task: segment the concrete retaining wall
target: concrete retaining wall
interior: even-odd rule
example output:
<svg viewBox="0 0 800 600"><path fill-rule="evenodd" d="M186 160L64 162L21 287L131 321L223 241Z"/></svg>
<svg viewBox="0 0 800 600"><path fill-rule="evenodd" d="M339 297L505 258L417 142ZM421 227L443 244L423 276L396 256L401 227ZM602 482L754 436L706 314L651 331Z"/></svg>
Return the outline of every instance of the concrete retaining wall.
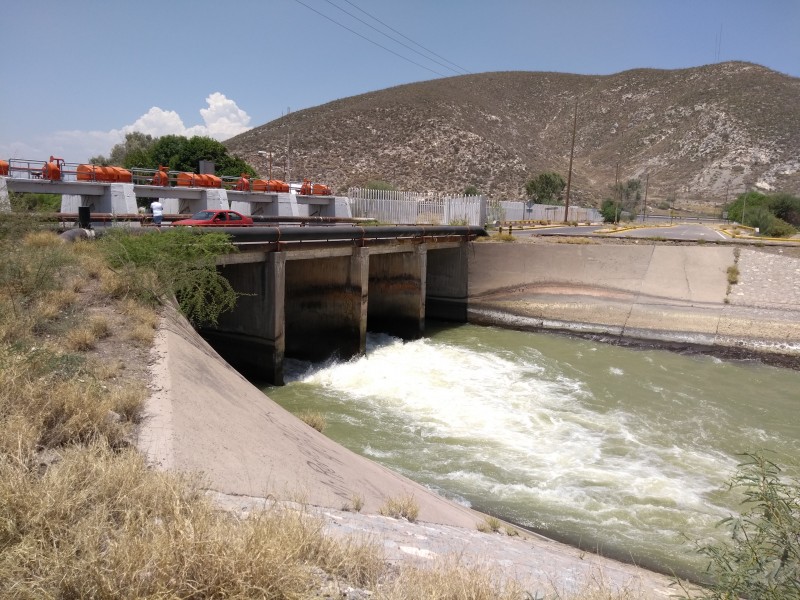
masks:
<svg viewBox="0 0 800 600"><path fill-rule="evenodd" d="M505 326L529 330L559 330L642 342L715 348L719 353L739 356L758 355L786 364L800 364L800 313L788 306L755 306L738 303L729 288L727 271L737 260L733 248L712 246L525 244L476 243L469 259L469 284L468 321L476 324Z"/></svg>

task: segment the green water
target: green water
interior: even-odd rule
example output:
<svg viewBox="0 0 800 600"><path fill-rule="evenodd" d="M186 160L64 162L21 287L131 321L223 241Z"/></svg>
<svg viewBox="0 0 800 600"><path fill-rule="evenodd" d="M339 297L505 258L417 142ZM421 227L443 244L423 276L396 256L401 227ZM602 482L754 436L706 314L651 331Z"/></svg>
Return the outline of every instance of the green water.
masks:
<svg viewBox="0 0 800 600"><path fill-rule="evenodd" d="M315 364L287 361L287 386L263 389L270 397L294 413L309 409L323 412L328 424L325 434L345 446L464 504L582 547L667 572L696 573L705 565L690 541L723 537L715 522L737 510L738 499L725 488L742 452L768 448L776 461L787 465L800 455L800 372L743 362L727 362L704 356L686 356L665 351L632 349L561 336L462 325L430 329L425 339L409 342L370 333L367 356L347 362Z"/></svg>

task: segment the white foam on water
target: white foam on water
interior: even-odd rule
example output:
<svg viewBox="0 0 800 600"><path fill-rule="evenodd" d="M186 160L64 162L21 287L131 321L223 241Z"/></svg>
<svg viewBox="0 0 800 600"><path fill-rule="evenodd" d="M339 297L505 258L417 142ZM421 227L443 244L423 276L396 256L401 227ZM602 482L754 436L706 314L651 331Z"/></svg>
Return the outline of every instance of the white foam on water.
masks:
<svg viewBox="0 0 800 600"><path fill-rule="evenodd" d="M361 452L467 503L489 506L520 523L538 527L569 528L624 540L648 553L663 545L665 537L684 548L665 553L693 552L680 533L689 527L707 534L717 520L730 514L730 507L717 505L718 493L735 468L737 459L713 446L713 428L728 426L723 408L702 399L702 379L690 380L673 363L663 364L646 354L640 361L651 371L644 373L630 365L604 365L595 345L584 344L578 352L552 360L530 345L512 350L484 345L442 343L429 338L406 342L388 336L368 335L368 355L342 363L292 365L287 378L324 391L326 402L357 410L359 426L371 428L369 441L361 442ZM617 385L649 398L639 413L615 397ZM763 430L752 426L745 434L759 441L770 437ZM673 378L682 381L682 388L672 389Z"/></svg>
<svg viewBox="0 0 800 600"><path fill-rule="evenodd" d="M454 439L460 441L464 455L459 459L462 465L478 464L469 477L463 468L452 472L452 459L439 474L441 478L491 493L496 498L535 496L540 503L564 506L581 514L621 503L631 507L679 506L708 509L705 497L711 486L696 473L681 472L675 465L685 464L686 456L676 458L679 448L653 448L639 439L641 432L631 429L629 416L618 410L598 411L583 383L541 363L538 352L514 353L477 351L423 339L406 343L387 336L370 336L369 355L349 362L324 366L306 373L302 381L324 387L349 402L359 402L379 420L403 421L405 431L433 450L452 456ZM691 456L693 467L719 474L718 456ZM365 452L378 458L394 454L372 445ZM483 462L504 471L500 481L495 480L495 471ZM612 376L624 375L623 368L609 367ZM436 457L424 470L437 473Z"/></svg>

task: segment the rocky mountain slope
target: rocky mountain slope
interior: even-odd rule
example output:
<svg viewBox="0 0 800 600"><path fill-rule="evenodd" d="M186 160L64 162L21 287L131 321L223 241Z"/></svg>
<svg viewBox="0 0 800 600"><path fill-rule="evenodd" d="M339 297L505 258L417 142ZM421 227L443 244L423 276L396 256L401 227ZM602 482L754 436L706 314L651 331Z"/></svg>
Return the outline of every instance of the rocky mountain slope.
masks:
<svg viewBox="0 0 800 600"><path fill-rule="evenodd" d="M572 201L592 205L607 196L617 177L647 179L649 205L674 197L676 206L717 205L749 188L800 194L800 80L750 63L730 62L679 70L637 69L603 77L539 72L501 72L460 76L410 84L347 98L291 114L255 128L225 142L230 151L267 173L267 162L258 150L273 151L273 176L284 178L288 139L291 179L307 178L329 184L337 193L374 179L389 182L397 188L432 193L459 193L471 184L495 199L522 197L524 182L546 169L567 175L575 104L577 98L577 127L574 155Z"/></svg>

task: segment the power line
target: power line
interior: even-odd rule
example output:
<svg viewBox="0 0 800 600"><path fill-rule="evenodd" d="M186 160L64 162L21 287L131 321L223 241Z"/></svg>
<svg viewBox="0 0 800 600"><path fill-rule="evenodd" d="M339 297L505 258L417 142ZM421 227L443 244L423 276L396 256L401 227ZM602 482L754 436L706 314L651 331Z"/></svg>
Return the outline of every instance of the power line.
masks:
<svg viewBox="0 0 800 600"><path fill-rule="evenodd" d="M379 43L374 41L330 17L306 4L300 0L294 0L312 11L336 24L345 29L367 41L387 51L404 60L431 72L441 77L447 77L447 75L425 66L386 47Z"/></svg>
<svg viewBox="0 0 800 600"><path fill-rule="evenodd" d="M429 57L401 41L384 32L350 12L339 6L330 0L324 0L329 4L382 35L390 39L394 42L399 44L427 60L429 60L455 73L460 75L459 71L435 59ZM386 27L395 31L387 25L381 22ZM367 15L376 20L374 16ZM362 10L365 14L369 14ZM353 5L359 10L357 6ZM397 33L402 36L398 31Z"/></svg>
<svg viewBox="0 0 800 600"><path fill-rule="evenodd" d="M349 0L343 0L361 12L390 30L429 53L441 59L467 74L471 73L470 72L457 64L445 58L406 36L382 21L373 15L362 9Z"/></svg>

